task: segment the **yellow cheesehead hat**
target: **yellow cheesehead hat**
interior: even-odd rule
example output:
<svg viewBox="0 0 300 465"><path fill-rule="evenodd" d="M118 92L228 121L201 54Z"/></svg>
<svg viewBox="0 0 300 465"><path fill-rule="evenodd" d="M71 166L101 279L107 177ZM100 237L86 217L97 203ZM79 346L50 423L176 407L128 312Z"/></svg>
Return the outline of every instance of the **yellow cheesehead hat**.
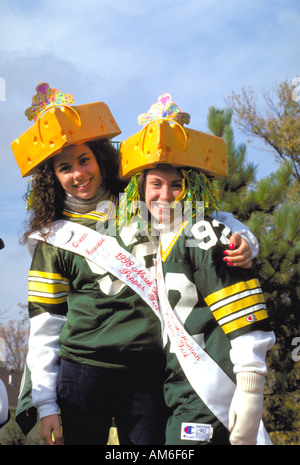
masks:
<svg viewBox="0 0 300 465"><path fill-rule="evenodd" d="M140 215L139 203L140 199L138 184L142 171L152 169L161 164L169 164L180 169L183 176L182 191L176 200L185 203L184 212L191 211L195 212L201 207L198 201L203 200L205 213L209 214L218 209L219 195L215 185L211 179L219 179L227 176L227 150L225 141L221 138L183 127L184 123L189 125L190 115L181 111L177 104L173 102L171 94L165 93L158 98L158 102L150 107L148 112L137 117L139 124L144 125L143 129L120 144L120 177L124 179L131 178L119 205L118 216L119 225L127 225L135 215Z"/></svg>
<svg viewBox="0 0 300 465"><path fill-rule="evenodd" d="M97 102L81 105L71 105L74 101L72 94L62 94L59 90L50 88L49 84L42 82L36 88L36 94L32 100L32 105L24 113L30 121L34 119L34 124L18 138L11 143L12 150L23 177L31 175L36 167L47 159L61 152L62 149L70 145L78 145L89 141L106 138L111 139L122 132L119 128L106 104L102 102Z"/></svg>
<svg viewBox="0 0 300 465"><path fill-rule="evenodd" d="M158 98L158 102L150 107L148 112L137 117L139 124L144 126L142 130L122 142L120 148L120 178L129 179L134 175L146 169L154 168L157 164L164 163L177 167L184 167L195 168L215 179L220 179L227 176L227 150L225 142L222 138L191 129L184 128L183 124L189 124L190 115L182 112L176 103L172 102L172 95L165 93Z"/></svg>

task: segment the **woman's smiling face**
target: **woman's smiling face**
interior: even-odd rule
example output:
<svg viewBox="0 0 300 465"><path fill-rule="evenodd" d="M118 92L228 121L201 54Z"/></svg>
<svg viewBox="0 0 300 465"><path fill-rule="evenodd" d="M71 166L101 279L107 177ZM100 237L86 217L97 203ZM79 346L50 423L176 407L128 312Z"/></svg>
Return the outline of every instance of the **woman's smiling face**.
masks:
<svg viewBox="0 0 300 465"><path fill-rule="evenodd" d="M164 169L154 169L147 172L145 190L145 201L148 208L154 218L161 223L172 221L174 218L174 211L170 207L182 190L182 176L179 170L170 166Z"/></svg>
<svg viewBox="0 0 300 465"><path fill-rule="evenodd" d="M94 154L86 144L67 146L62 152L54 157L54 172L64 190L69 194L82 199L90 199L95 195L102 182L102 177L100 171L100 169Z"/></svg>

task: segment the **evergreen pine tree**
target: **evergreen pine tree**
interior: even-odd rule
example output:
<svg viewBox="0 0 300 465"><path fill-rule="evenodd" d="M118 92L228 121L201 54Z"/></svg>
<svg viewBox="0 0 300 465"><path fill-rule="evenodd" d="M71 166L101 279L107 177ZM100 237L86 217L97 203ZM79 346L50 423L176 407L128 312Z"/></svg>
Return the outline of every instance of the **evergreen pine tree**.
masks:
<svg viewBox="0 0 300 465"><path fill-rule="evenodd" d="M300 273L299 259L300 251L300 207L295 196L299 189L294 177L291 164L287 162L281 165L277 172L256 182L254 165L246 162L246 146L242 144L236 146L231 122L232 114L230 109L218 109L211 107L207 118L209 131L213 134L225 138L228 150L228 179L217 181L220 192L221 209L232 213L247 225L256 236L260 245L260 251L253 263L253 271L259 279L263 290L272 327L276 336L276 343L272 350L268 352L267 359L269 370L265 390L265 409L264 422L274 444L300 444L300 391L299 387L300 369L300 327L299 323L300 297L299 277Z"/></svg>

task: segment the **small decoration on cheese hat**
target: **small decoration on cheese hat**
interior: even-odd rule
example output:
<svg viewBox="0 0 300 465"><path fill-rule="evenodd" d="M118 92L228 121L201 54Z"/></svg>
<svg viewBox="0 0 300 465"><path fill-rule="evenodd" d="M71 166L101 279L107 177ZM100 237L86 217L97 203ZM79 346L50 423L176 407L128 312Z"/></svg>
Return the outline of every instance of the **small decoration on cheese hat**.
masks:
<svg viewBox="0 0 300 465"><path fill-rule="evenodd" d="M138 116L138 125L145 125L150 123L156 120L162 119L177 123L183 126L183 124L189 124L190 120L190 115L181 111L177 104L172 101L172 96L168 93L164 93L158 98L158 102L152 105L148 111L148 113L145 113Z"/></svg>
<svg viewBox="0 0 300 465"><path fill-rule="evenodd" d="M40 82L36 87L37 93L33 96L32 101L32 105L25 110L25 114L29 121L36 121L40 114L50 107L57 106L69 105L74 103L74 98L72 94L64 94L57 89L53 88L54 89L50 88L49 84L45 82Z"/></svg>

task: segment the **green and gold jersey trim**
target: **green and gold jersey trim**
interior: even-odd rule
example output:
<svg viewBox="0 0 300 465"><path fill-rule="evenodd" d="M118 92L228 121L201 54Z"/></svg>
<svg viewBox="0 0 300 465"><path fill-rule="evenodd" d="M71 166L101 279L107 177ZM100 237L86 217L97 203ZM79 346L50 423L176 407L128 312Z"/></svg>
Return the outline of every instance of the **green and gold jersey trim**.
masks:
<svg viewBox="0 0 300 465"><path fill-rule="evenodd" d="M226 334L244 327L258 321L268 318L263 294L257 279L251 279L251 280L232 285L208 295L205 299L206 303L211 309L216 319Z"/></svg>
<svg viewBox="0 0 300 465"><path fill-rule="evenodd" d="M28 283L28 301L31 302L51 304L58 304L62 303L66 301L69 290L70 290L68 280L58 273L50 273L30 270L29 274Z"/></svg>
<svg viewBox="0 0 300 465"><path fill-rule="evenodd" d="M163 248L163 244L161 244L161 258L162 262L165 262L169 255L172 250L172 249L180 236L185 227L189 224L189 221L186 221L182 223L182 224L174 235L173 239L171 241L164 251Z"/></svg>

